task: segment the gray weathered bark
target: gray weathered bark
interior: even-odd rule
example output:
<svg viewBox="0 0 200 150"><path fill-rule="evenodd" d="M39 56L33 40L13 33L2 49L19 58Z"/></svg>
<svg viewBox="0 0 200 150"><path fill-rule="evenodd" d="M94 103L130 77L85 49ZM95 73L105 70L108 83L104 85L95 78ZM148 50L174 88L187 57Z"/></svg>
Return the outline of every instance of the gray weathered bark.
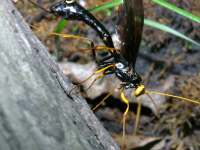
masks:
<svg viewBox="0 0 200 150"><path fill-rule="evenodd" d="M108 134L102 127L94 116L85 102L81 97L75 96L71 98L66 95L68 89L71 89L71 83L63 75L56 64L51 59L46 49L32 33L29 28L25 23L22 18L9 0L0 0L0 150L67 150L101 150L105 149L114 150L119 148Z"/></svg>

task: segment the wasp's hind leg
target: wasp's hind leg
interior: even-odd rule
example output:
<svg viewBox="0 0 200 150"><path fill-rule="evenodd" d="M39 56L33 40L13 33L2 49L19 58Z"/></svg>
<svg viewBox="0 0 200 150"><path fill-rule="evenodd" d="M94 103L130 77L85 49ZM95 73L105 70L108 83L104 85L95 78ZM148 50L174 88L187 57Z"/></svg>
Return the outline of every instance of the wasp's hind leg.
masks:
<svg viewBox="0 0 200 150"><path fill-rule="evenodd" d="M96 47L93 41L93 40L90 39L82 36L70 34L60 33L58 33L52 32L48 34L51 36L55 36L64 38L69 39L78 39L83 41L89 45L91 47L89 48L81 48L76 50L82 52L92 51L92 55L93 61L94 59L97 64L98 64L103 61L107 60L113 57L112 53L120 50L114 48L100 45L96 45ZM97 57L96 52L98 52L99 51L108 51L110 55L105 57L101 60L97 60Z"/></svg>

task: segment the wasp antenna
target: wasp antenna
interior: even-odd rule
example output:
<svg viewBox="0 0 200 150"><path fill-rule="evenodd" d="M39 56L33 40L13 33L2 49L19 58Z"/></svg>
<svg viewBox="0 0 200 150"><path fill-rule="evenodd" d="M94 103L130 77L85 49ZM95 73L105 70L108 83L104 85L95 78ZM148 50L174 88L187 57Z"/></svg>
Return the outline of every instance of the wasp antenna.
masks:
<svg viewBox="0 0 200 150"><path fill-rule="evenodd" d="M170 94L166 93L159 92L155 91L147 91L144 93L149 94L156 94L164 96L176 98L184 101L196 104L200 105L200 100L196 100L183 97Z"/></svg>
<svg viewBox="0 0 200 150"><path fill-rule="evenodd" d="M38 7L44 11L48 13L52 13L52 12L46 9L35 2L31 0L28 0L29 2Z"/></svg>
<svg viewBox="0 0 200 150"><path fill-rule="evenodd" d="M147 93L145 93L149 98L153 104L156 110L156 117L159 118L160 118L160 113L158 112L160 112L159 108L152 97Z"/></svg>
<svg viewBox="0 0 200 150"><path fill-rule="evenodd" d="M93 85L96 81L104 77L106 75L102 74L98 76L91 82L91 84L84 90L87 91L88 91Z"/></svg>
<svg viewBox="0 0 200 150"><path fill-rule="evenodd" d="M92 107L92 111L95 111L98 107L102 105L105 100L106 100L113 94L114 90L113 88L99 103L93 108Z"/></svg>
<svg viewBox="0 0 200 150"><path fill-rule="evenodd" d="M134 130L134 135L138 134L137 133L138 128L140 120L141 110L141 100L137 99L138 107L137 105L137 110L135 123Z"/></svg>

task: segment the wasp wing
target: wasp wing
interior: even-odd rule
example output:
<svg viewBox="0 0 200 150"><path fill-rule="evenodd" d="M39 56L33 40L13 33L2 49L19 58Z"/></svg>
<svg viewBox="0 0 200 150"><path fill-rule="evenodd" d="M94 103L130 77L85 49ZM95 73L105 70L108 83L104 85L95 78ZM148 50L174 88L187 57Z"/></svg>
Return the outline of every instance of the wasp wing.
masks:
<svg viewBox="0 0 200 150"><path fill-rule="evenodd" d="M143 27L144 17L143 0L124 0L124 2L121 8L120 9L119 19L117 31L119 36L120 41L120 46L121 52L120 52L127 61L128 61L129 65L135 66L136 59L138 54L140 44L142 36Z"/></svg>

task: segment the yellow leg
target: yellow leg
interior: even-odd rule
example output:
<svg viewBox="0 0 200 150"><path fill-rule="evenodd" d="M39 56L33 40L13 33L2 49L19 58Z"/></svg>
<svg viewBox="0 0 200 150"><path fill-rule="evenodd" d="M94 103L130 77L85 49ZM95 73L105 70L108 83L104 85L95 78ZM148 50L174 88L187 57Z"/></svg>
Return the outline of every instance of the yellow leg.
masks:
<svg viewBox="0 0 200 150"><path fill-rule="evenodd" d="M110 65L109 65L94 72L94 74L98 74L102 73L108 69L112 67L114 67L114 65L112 64ZM106 75L102 74L97 77L95 79L91 84L89 87L90 88L94 83L95 82L99 79L100 79Z"/></svg>
<svg viewBox="0 0 200 150"><path fill-rule="evenodd" d="M87 81L95 75L98 74L102 73L106 70L112 67L114 67L114 65L109 65L105 67L98 70L93 73L88 77L82 81L77 85L70 90L69 94L80 85ZM106 75L103 74L99 76L91 83L91 85L86 89L88 89L92 86L94 82L97 82L95 81L103 77L104 76Z"/></svg>
<svg viewBox="0 0 200 150"><path fill-rule="evenodd" d="M134 135L136 135L137 134L137 130L139 125L141 112L141 101L139 100L137 100L138 105L137 108L136 118L135 122L134 131Z"/></svg>
<svg viewBox="0 0 200 150"><path fill-rule="evenodd" d="M110 91L98 104L93 108L91 109L94 111L100 106L102 105L104 101L108 99L113 93L114 89Z"/></svg>
<svg viewBox="0 0 200 150"><path fill-rule="evenodd" d="M75 86L70 90L69 94L71 95L72 91L74 90L82 84L87 81L93 76L96 74L94 73L93 73L85 79L78 83L79 84Z"/></svg>
<svg viewBox="0 0 200 150"><path fill-rule="evenodd" d="M105 46L97 45L99 46L95 46L94 48L96 52L97 51L108 50L110 52L114 52L114 51L118 52L121 50L113 48ZM92 49L89 48L83 48L79 49L79 51L88 51Z"/></svg>
<svg viewBox="0 0 200 150"><path fill-rule="evenodd" d="M100 79L106 75L102 74L98 76L97 76L88 87L88 88L85 89L85 91L86 91L91 88L94 83L99 79Z"/></svg>
<svg viewBox="0 0 200 150"><path fill-rule="evenodd" d="M91 39L84 37L76 35L70 34L58 33L52 32L48 34L51 36L59 36L63 38L74 39L79 39L85 41L89 44L91 45L93 42ZM118 51L119 53L119 49L117 49L105 46L95 46L94 48L96 51L107 50L111 52ZM86 48L84 49L78 49L81 51L87 51L92 49Z"/></svg>
<svg viewBox="0 0 200 150"><path fill-rule="evenodd" d="M122 149L125 149L125 131L126 125L125 127L126 122L126 118L129 110L129 102L125 95L123 89L121 92L121 96L120 94L122 102L124 102L127 106L125 112L123 114L123 128L122 143Z"/></svg>
<svg viewBox="0 0 200 150"><path fill-rule="evenodd" d="M117 51L115 52L120 52L120 50L118 49L105 46L103 46L99 45L101 46L97 46L96 45L95 50L101 51L99 50L105 50L105 49L111 52Z"/></svg>
<svg viewBox="0 0 200 150"><path fill-rule="evenodd" d="M85 37L80 36L76 35L69 34L59 33L52 32L48 34L51 36L59 36L64 38L73 39L80 39L89 43L89 44L93 42L93 41Z"/></svg>
<svg viewBox="0 0 200 150"><path fill-rule="evenodd" d="M68 39L79 39L86 42L91 45L93 42L91 39L81 36L77 35L69 34L61 33L51 32L47 34L50 36L57 36ZM101 45L98 46L95 46L94 48L96 51L107 50L111 52L117 51L118 52L121 50L117 49L114 48ZM40 32L42 32L37 28L40 28L32 25L30 25L30 26ZM87 51L92 49L87 48L89 49L85 48L87 49L78 49L81 51Z"/></svg>
<svg viewBox="0 0 200 150"><path fill-rule="evenodd" d="M114 64L110 64L112 65L109 65L96 71L95 70L95 74L101 73L110 68L114 67Z"/></svg>
<svg viewBox="0 0 200 150"><path fill-rule="evenodd" d="M157 105L151 96L147 93L145 93L149 98L153 104L156 110L156 117L159 118L160 118L160 111Z"/></svg>

